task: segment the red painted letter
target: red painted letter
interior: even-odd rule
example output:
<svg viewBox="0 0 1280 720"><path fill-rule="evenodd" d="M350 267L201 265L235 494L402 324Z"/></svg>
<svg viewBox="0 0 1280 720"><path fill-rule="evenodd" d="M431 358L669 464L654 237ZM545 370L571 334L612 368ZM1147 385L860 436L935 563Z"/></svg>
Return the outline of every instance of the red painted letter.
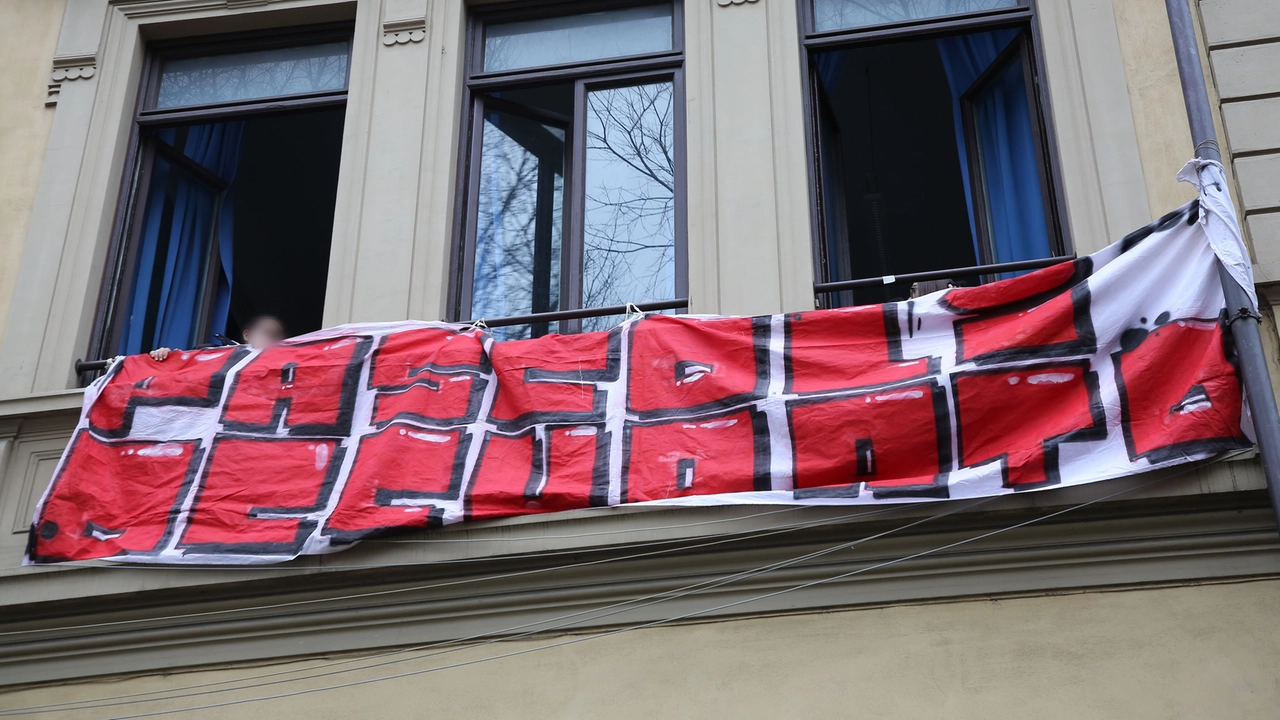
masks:
<svg viewBox="0 0 1280 720"><path fill-rule="evenodd" d="M91 408L89 417L90 427L100 436L116 438L127 436L132 431L133 417L138 407L158 406L215 407L221 396L227 372L246 353L244 349L223 348L217 349L173 352L163 361L156 361L145 355L129 356L114 373Z"/></svg>
<svg viewBox="0 0 1280 720"><path fill-rule="evenodd" d="M284 344L266 349L238 372L224 407L223 424L227 431L275 433L282 424L293 435L346 435L350 429L361 366L370 343L367 338L349 336L297 344Z"/></svg>
<svg viewBox="0 0 1280 720"><path fill-rule="evenodd" d="M1147 333L1130 331L1124 335L1125 350L1113 355L1120 394L1123 430L1130 459L1144 458L1157 463L1194 453L1222 451L1250 447L1241 430L1242 399L1236 370L1226 358L1224 334L1219 322L1211 320L1175 320Z"/></svg>
<svg viewBox="0 0 1280 720"><path fill-rule="evenodd" d="M833 399L795 400L789 407L795 465L794 485L798 497L858 496L863 482L878 497L905 496L947 497L946 474L950 467L950 437L946 403L933 381Z"/></svg>
<svg viewBox="0 0 1280 720"><path fill-rule="evenodd" d="M203 553L295 554L317 524L301 516L323 508L341 463L341 453L337 440L285 439L270 438L250 439L222 436L215 440L180 547Z"/></svg>
<svg viewBox="0 0 1280 720"><path fill-rule="evenodd" d="M340 500L326 527L326 534L339 541L352 541L392 528L423 527L438 524L442 514L428 500L458 498L470 436L461 430L435 431L395 422L385 429L362 440Z"/></svg>
<svg viewBox="0 0 1280 720"><path fill-rule="evenodd" d="M1058 449L1062 443L1105 439L1106 435L1105 418L1096 374L1088 370L1087 362L1033 366L1014 370L1007 369L958 373L951 377L956 407L961 467L972 467L998 459L1003 461L1004 482L1007 487L1025 489L1059 482Z"/></svg>
<svg viewBox="0 0 1280 720"><path fill-rule="evenodd" d="M43 560L80 560L149 552L160 549L172 530L172 524L185 498L185 491L199 464L202 454L196 442L147 443L143 442L102 442L82 430L73 441L70 454L53 484L53 488L44 505L39 526L33 530L31 557Z"/></svg>

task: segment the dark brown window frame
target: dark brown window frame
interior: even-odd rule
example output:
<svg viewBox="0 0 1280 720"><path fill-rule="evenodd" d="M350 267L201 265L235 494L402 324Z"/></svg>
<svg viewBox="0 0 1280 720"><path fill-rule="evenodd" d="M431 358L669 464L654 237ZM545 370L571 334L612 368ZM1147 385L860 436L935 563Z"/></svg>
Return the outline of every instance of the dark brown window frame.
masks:
<svg viewBox="0 0 1280 720"><path fill-rule="evenodd" d="M454 216L447 317L456 323L482 320L491 327L559 322L559 333L580 332L582 319L620 314L620 307L583 308L581 300L584 218L583 214L585 134L573 129L586 127L586 91L669 80L673 87L673 140L675 148L674 241L675 299L636 305L641 312L688 308L687 180L686 124L684 100L684 39L683 0L672 0L673 50L515 70L483 72L484 30L488 24L576 15L591 12L663 4L649 0L604 0L588 3L568 1L534 5L524 0L472 8L467 20L464 78ZM480 155L479 148L485 104L495 101L488 93L556 82L574 82L574 118L545 118L557 124L569 119L566 131L565 193L560 276L561 297L558 310L503 318L470 318L479 212L471 205L478 192Z"/></svg>
<svg viewBox="0 0 1280 720"><path fill-rule="evenodd" d="M1002 68L1020 48L1033 116L1032 127L1041 150L1039 167L1052 255L1048 258L991 264L979 258L977 266L895 275L895 281L918 281L981 276L985 282L995 277L995 273L1044 267L1075 257L1067 215L1060 159L1048 88L1041 70L1045 64L1036 0L1022 0L1017 7L916 19L894 23L815 32L812 0L797 0L800 31L800 48L806 123L807 168L810 195L811 245L813 254L815 306L831 308L834 294L842 291L885 284L887 277L871 276L844 281L828 281L823 253L825 217L821 203L821 172L818 142L818 97L814 90L816 79L810 57L816 52L1006 28L1021 28L1021 34L992 64L973 85L978 86L993 68ZM984 213L980 212L985 192L974 162L976 150L973 142L966 142L971 167L968 180L973 196L975 223L983 223L979 246L984 248L988 242ZM971 137L970 121L965 121L966 140Z"/></svg>
<svg viewBox="0 0 1280 720"><path fill-rule="evenodd" d="M154 109L163 63L171 59L233 53L248 50L274 49L346 41L349 59L354 27L350 21L287 29L260 30L205 37L156 41L147 45L114 218L89 342L88 357L109 357L115 354L123 327L123 299L128 297L136 278L132 277L142 223L135 222L138 203L147 199L153 162L156 153L206 184L225 185L218 178L213 184L207 171L178 152L169 152L167 144L149 139L151 128L201 124L256 115L343 106L347 101L348 89L161 109ZM346 87L350 82L350 64L348 60ZM200 320L207 329L208 318Z"/></svg>

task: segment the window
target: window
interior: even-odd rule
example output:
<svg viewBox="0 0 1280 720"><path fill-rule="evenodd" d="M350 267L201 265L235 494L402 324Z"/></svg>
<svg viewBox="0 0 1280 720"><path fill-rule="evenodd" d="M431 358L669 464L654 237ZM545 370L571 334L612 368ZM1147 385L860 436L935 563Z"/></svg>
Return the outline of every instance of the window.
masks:
<svg viewBox="0 0 1280 720"><path fill-rule="evenodd" d="M799 0L809 31L803 42L808 69L815 207L814 220L819 302L826 307L893 301L950 284L972 285L1048 265L1067 251L1032 31L1033 12L1026 0Z"/></svg>
<svg viewBox="0 0 1280 720"><path fill-rule="evenodd" d="M452 314L455 319L484 319L500 339L536 337L547 333L605 329L617 323L617 308L632 303L645 310L685 308L684 186L681 29L678 4L607 6L593 12L566 14L514 10L485 11L473 17L467 88L470 116L462 166L461 236L456 255Z"/></svg>
<svg viewBox="0 0 1280 720"><path fill-rule="evenodd" d="M278 316L292 335L321 328L344 118L350 49L350 28L324 27L282 35L246 35L209 41L157 44L150 48L135 118L132 158L103 283L91 352L98 357L145 352L158 347L189 348L240 336L241 326L258 313Z"/></svg>

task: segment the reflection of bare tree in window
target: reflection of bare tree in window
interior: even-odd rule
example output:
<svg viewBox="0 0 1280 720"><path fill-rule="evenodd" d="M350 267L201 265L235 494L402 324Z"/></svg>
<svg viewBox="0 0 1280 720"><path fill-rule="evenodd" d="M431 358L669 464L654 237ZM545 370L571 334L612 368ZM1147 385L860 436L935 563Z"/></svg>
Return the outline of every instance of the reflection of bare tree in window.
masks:
<svg viewBox="0 0 1280 720"><path fill-rule="evenodd" d="M246 53L222 56L180 59L167 62L163 70L158 100L158 107L176 107L211 102L277 96L345 88L348 58L346 43L337 44Z"/></svg>
<svg viewBox="0 0 1280 720"><path fill-rule="evenodd" d="M484 71L512 70L672 50L673 38L673 7L669 2L627 8L609 9L583 14L488 24L484 30Z"/></svg>
<svg viewBox="0 0 1280 720"><path fill-rule="evenodd" d="M674 236L675 185L673 85L669 82L592 91L588 98L586 137L584 229L583 307L596 307L674 298L675 258ZM602 329L613 323L599 319L584 322L584 329Z"/></svg>
<svg viewBox="0 0 1280 720"><path fill-rule="evenodd" d="M588 94L584 165L582 307L588 308L672 298L675 290L674 223L675 176L672 84L661 83L593 91ZM476 205L476 231L471 316L491 318L559 309L565 131L517 115L490 110L483 121ZM505 340L556 330L555 324L496 329L495 334ZM591 319L582 323L585 330L606 329L617 320Z"/></svg>
<svg viewBox="0 0 1280 720"><path fill-rule="evenodd" d="M514 64L513 59L518 51L518 47L512 47L513 38L509 36L501 36L497 37L485 37L484 64L486 70L505 70Z"/></svg>
<svg viewBox="0 0 1280 720"><path fill-rule="evenodd" d="M563 178L555 160L563 157L563 132L506 114L493 113L485 119L482 141L480 174L477 202L477 228L471 316L492 318L558 309ZM530 336L529 326L495 329L495 334L503 340ZM537 139L543 140L543 159L525 145L538 146Z"/></svg>
<svg viewBox="0 0 1280 720"><path fill-rule="evenodd" d="M904 21L914 19L973 12L1017 6L1019 0L815 0L814 5L816 26L818 30L855 27Z"/></svg>

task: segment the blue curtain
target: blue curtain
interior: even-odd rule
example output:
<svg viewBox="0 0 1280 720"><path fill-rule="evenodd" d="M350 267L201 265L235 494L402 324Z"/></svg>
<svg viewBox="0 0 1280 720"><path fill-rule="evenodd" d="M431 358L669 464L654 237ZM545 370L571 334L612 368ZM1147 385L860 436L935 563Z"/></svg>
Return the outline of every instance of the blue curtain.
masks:
<svg viewBox="0 0 1280 720"><path fill-rule="evenodd" d="M971 100L977 134L988 205L989 215L993 262L1007 262L1045 257L1051 254L1040 180L1037 148L1021 63L1014 62ZM970 168L961 107L961 97L1019 33L1016 28L941 38L937 43L952 94L956 140L962 172L966 180L964 187L976 257L981 258L976 227L974 200L968 179L975 168Z"/></svg>
<svg viewBox="0 0 1280 720"><path fill-rule="evenodd" d="M233 206L231 190L220 193L184 172L156 154L142 221L134 280L119 353L134 354L158 347L186 348L213 340L212 333L223 333L230 302L233 242ZM229 184L234 180L238 164L243 121L190 127L180 149L187 156ZM210 337L194 337L201 316L201 291L212 242L217 242L218 270ZM173 145L178 135L174 128L159 132L160 141ZM215 214L217 238L213 237Z"/></svg>

